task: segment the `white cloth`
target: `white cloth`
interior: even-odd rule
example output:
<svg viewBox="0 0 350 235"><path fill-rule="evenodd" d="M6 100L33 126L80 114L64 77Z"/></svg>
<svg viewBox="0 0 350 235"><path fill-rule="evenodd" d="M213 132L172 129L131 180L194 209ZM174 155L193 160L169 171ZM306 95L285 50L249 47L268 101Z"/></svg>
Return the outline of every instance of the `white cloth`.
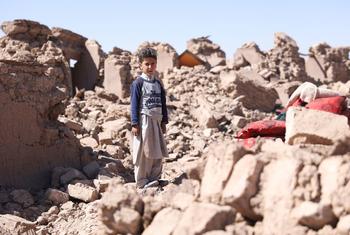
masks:
<svg viewBox="0 0 350 235"><path fill-rule="evenodd" d="M144 157L156 159L160 159L164 157L168 157L168 153L167 151L166 144L161 128L161 120L153 118L149 116L145 115L141 115L140 134L137 136L133 136L133 144L132 142L133 150L132 154L133 158L133 164L137 164L140 158L144 155Z"/></svg>
<svg viewBox="0 0 350 235"><path fill-rule="evenodd" d="M150 181L155 180L155 177L160 177L160 173L162 168L161 162L163 157L168 157L168 153L167 151L166 144L161 128L161 120L143 114L140 118L141 122L140 127L140 134L137 136L133 136L132 151L133 163L135 166L135 180L138 186L139 185L144 183L139 181Z"/></svg>
<svg viewBox="0 0 350 235"><path fill-rule="evenodd" d="M288 107L291 105L299 98L303 101L307 103L311 102L317 98L321 98L337 96L341 95L337 92L327 89L321 88L317 88L317 86L312 83L308 82L306 82L302 84L293 92L288 101L287 106Z"/></svg>
<svg viewBox="0 0 350 235"><path fill-rule="evenodd" d="M317 86L309 82L306 82L302 84L293 92L288 101L287 106L288 107L291 105L299 98L303 101L308 103L309 102L315 99L317 94Z"/></svg>

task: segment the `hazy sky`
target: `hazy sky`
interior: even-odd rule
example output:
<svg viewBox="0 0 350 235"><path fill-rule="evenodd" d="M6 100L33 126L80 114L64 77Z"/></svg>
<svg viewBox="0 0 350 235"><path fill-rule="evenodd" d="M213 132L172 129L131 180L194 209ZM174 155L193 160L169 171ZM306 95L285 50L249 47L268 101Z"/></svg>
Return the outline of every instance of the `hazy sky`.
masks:
<svg viewBox="0 0 350 235"><path fill-rule="evenodd" d="M326 42L333 47L340 46L350 46L350 0L303 0L286 1L278 0L247 0L243 1L225 0L191 0L179 0L175 1L157 0L140 1L134 0L102 0L98 1L86 0L62 0L58 1L40 0L3 0L1 4L0 22L18 19L28 19L37 21L50 27L58 27L65 28L91 39L95 39L101 44L104 51L108 52L115 46L134 52L143 41L153 41L170 43L179 53L186 49L186 42L191 38L210 35L210 39L221 46L228 58L232 57L235 50L246 42L255 41L263 51L267 51L273 47L274 32L284 32L296 40L302 53L306 53L311 45L320 42ZM0 36L4 35L1 30Z"/></svg>

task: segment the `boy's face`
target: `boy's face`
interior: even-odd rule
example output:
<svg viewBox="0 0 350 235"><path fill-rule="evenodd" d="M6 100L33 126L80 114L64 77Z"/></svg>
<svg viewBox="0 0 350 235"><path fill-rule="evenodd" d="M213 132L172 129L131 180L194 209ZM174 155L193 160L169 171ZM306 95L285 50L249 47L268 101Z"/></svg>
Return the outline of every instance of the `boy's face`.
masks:
<svg viewBox="0 0 350 235"><path fill-rule="evenodd" d="M154 75L156 71L157 61L157 60L151 57L146 57L148 58L144 58L144 59L140 66L143 73L150 77Z"/></svg>

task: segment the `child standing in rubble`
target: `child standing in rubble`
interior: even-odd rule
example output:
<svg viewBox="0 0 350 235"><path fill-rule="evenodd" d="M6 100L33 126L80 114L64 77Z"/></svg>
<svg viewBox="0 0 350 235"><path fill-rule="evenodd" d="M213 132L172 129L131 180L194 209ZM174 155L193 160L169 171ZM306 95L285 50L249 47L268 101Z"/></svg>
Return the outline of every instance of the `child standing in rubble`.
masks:
<svg viewBox="0 0 350 235"><path fill-rule="evenodd" d="M144 48L138 52L138 57L142 74L134 80L131 86L131 121L133 138L132 145L132 153L136 186L139 188L145 188L153 186L158 186L162 170L162 158L168 156L165 139L163 135L166 131L166 125L168 122L165 91L160 81L156 76L157 54L155 50L151 48Z"/></svg>

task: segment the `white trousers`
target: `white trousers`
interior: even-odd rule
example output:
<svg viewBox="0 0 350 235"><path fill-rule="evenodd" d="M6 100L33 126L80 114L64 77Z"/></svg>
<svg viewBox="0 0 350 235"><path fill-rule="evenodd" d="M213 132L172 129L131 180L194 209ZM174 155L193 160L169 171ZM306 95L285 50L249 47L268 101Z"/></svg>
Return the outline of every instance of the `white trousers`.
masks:
<svg viewBox="0 0 350 235"><path fill-rule="evenodd" d="M141 187L149 182L160 178L161 173L162 169L162 158L167 157L168 155L165 140L161 128L160 124L161 120L145 115L141 115L140 120L141 120L140 127L140 134L137 136L133 136L132 151L133 161L134 167L135 179L137 186Z"/></svg>

